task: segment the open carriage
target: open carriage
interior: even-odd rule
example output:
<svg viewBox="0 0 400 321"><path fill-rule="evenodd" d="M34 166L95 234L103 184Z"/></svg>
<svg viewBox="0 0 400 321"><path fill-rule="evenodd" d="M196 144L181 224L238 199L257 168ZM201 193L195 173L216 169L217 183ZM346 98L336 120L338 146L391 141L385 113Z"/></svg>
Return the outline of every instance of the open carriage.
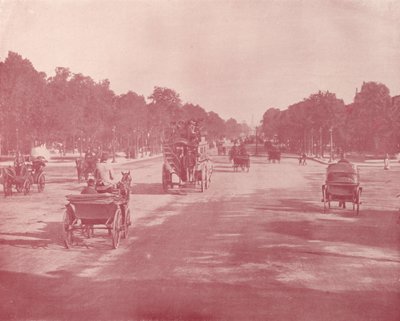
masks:
<svg viewBox="0 0 400 321"><path fill-rule="evenodd" d="M119 246L121 237L125 239L128 235L128 229L131 224L130 211L128 205L127 199L117 194L109 193L100 193L96 194L91 194L69 195L66 196L68 203L65 210L62 223L62 233L65 246L69 248L73 245L75 232L79 231L88 238L94 237L94 231L100 229L107 230L112 240L112 248L115 249Z"/></svg>
<svg viewBox="0 0 400 321"><path fill-rule="evenodd" d="M322 201L324 204L324 213L329 208L331 208L331 202L337 201L339 206L339 207L346 208L346 202L351 202L353 206L353 209L358 215L361 202L362 187L360 187L359 178L359 172L356 166L345 160L342 160L337 163L327 166L325 183L322 187Z"/></svg>

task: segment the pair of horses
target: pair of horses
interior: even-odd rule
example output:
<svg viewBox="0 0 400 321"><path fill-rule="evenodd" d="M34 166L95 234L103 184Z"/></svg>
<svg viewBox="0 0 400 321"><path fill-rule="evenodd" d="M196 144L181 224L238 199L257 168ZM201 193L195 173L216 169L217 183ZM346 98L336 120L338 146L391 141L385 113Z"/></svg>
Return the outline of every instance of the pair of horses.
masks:
<svg viewBox="0 0 400 321"><path fill-rule="evenodd" d="M25 163L19 163L14 166L10 166L2 169L2 176L4 192L4 196L11 196L13 192L13 187L15 187L18 192L24 192L25 195L29 193L32 181L31 174L28 167Z"/></svg>

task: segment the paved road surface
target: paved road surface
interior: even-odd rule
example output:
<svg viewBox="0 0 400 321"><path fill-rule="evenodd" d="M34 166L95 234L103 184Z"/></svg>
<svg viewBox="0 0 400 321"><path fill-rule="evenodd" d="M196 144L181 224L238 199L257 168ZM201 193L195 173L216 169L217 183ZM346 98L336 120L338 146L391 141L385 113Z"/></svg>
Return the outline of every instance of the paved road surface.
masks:
<svg viewBox="0 0 400 321"><path fill-rule="evenodd" d="M394 196L398 193L400 170L385 171L377 168L360 168L364 192L360 215L356 216L351 210L335 209L323 215L320 192L325 166L310 162L307 167L298 166L295 159L283 159L280 164L268 164L264 158L252 159L250 173L234 173L224 157L215 157L215 170L210 188L203 194L193 187L173 190L168 194L161 193L161 159L150 160L121 166L132 170L134 187L130 205L134 220L128 239L121 242L120 248L111 251L111 241L107 234L98 232L93 240L78 236L76 245L70 250L63 249L60 238L60 223L66 194L77 193L82 186L76 182L74 168L60 166L47 168L48 184L43 195L35 192L27 196L17 195L0 201L0 270L1 320L271 320L275 321L368 320L387 321L400 319L400 273L398 201Z"/></svg>

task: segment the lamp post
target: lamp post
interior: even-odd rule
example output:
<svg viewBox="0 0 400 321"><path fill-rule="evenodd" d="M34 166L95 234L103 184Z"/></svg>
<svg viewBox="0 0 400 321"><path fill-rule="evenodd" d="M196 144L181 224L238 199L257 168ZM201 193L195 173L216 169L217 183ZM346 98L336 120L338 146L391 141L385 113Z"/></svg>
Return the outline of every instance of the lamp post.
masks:
<svg viewBox="0 0 400 321"><path fill-rule="evenodd" d="M114 163L116 162L115 155L115 151L116 135L116 126L113 126L112 130L113 134L113 140L112 145L113 157L112 162Z"/></svg>
<svg viewBox="0 0 400 321"><path fill-rule="evenodd" d="M329 130L330 134L330 158L329 162L332 162L333 160L333 129L331 126Z"/></svg>
<svg viewBox="0 0 400 321"><path fill-rule="evenodd" d="M255 156L258 156L258 128L256 125L255 130L255 144L256 142L255 151Z"/></svg>
<svg viewBox="0 0 400 321"><path fill-rule="evenodd" d="M19 151L19 130L20 129L16 128L16 149L18 153Z"/></svg>

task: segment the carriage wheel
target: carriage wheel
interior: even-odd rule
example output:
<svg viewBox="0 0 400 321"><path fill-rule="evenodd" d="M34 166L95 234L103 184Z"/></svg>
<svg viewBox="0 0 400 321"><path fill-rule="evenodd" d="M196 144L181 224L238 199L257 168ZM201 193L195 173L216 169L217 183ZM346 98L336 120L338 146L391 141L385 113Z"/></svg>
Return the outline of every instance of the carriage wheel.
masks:
<svg viewBox="0 0 400 321"><path fill-rule="evenodd" d="M129 231L129 227L131 224L130 214L130 210L129 207L126 211L125 218L123 224L123 229L122 238L125 239L128 237Z"/></svg>
<svg viewBox="0 0 400 321"><path fill-rule="evenodd" d="M359 209L361 201L360 202L361 194L361 189L357 189L356 202L356 212L357 216L359 213Z"/></svg>
<svg viewBox="0 0 400 321"><path fill-rule="evenodd" d="M204 192L205 188L205 176L206 176L204 168L201 171L201 192Z"/></svg>
<svg viewBox="0 0 400 321"><path fill-rule="evenodd" d="M20 185L22 184L18 183L15 185L17 192L19 192L19 193L23 191L23 185L25 184Z"/></svg>
<svg viewBox="0 0 400 321"><path fill-rule="evenodd" d="M324 184L322 187L322 201L324 205L324 211L322 212L326 213L327 209L327 201L328 203L327 196L326 187Z"/></svg>
<svg viewBox="0 0 400 321"><path fill-rule="evenodd" d="M29 178L25 180L22 188L24 193L24 195L26 195L30 192L31 182Z"/></svg>
<svg viewBox="0 0 400 321"><path fill-rule="evenodd" d="M171 180L171 174L166 170L165 166L163 166L162 171L162 183L163 191L166 192L168 191L168 187L170 186Z"/></svg>
<svg viewBox="0 0 400 321"><path fill-rule="evenodd" d="M113 220L111 233L112 239L112 245L113 249L117 249L119 245L121 236L121 231L122 219L121 210L119 209L115 212L114 216L114 220Z"/></svg>
<svg viewBox="0 0 400 321"><path fill-rule="evenodd" d="M43 192L45 187L45 176L46 175L42 174L38 177L38 183L37 181L38 187L38 192Z"/></svg>
<svg viewBox="0 0 400 321"><path fill-rule="evenodd" d="M72 225L71 211L67 209L66 209L63 216L62 227L62 235L65 247L68 249L72 247L73 239Z"/></svg>

